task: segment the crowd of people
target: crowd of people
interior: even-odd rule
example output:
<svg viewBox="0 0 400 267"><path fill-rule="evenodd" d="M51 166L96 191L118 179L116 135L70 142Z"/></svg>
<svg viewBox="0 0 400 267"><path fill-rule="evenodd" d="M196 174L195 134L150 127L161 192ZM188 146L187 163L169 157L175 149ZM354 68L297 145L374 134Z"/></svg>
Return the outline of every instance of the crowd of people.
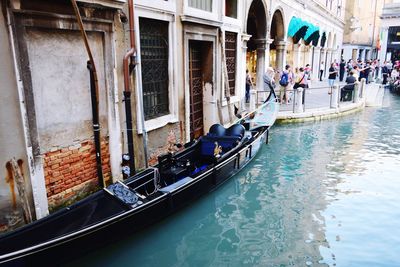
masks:
<svg viewBox="0 0 400 267"><path fill-rule="evenodd" d="M382 62L378 59L365 61L359 60L356 61L351 59L346 62L343 58L339 64L336 60L330 64L327 75L328 77L328 84L330 91L337 81L341 82L345 81L346 85L342 89L341 100L345 101L346 95L354 89L354 84L364 78L367 83L380 79L384 85L390 81L396 83L400 83L400 60L393 63L389 61ZM312 70L309 64L304 67L297 67L293 69L290 65L286 65L284 69L279 71L269 67L266 71L263 77L264 83L264 90L268 90L272 88L279 92L279 99L282 104L288 104L290 100L289 93L293 89L303 93L303 102L305 89L309 87ZM255 86L252 81L251 76L246 70L246 103L250 98L250 89ZM317 78L322 82L325 68L325 64L322 60Z"/></svg>

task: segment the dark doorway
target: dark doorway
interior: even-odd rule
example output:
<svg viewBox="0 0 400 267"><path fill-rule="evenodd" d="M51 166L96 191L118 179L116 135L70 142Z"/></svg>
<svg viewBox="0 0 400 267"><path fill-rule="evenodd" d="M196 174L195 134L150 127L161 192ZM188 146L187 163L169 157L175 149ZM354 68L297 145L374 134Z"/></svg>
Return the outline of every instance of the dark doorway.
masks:
<svg viewBox="0 0 400 267"><path fill-rule="evenodd" d="M189 78L190 100L190 139L193 140L198 138L204 134L204 124L203 101L203 88L205 83L212 83L213 64L212 49L212 43L204 41L191 41L189 43Z"/></svg>

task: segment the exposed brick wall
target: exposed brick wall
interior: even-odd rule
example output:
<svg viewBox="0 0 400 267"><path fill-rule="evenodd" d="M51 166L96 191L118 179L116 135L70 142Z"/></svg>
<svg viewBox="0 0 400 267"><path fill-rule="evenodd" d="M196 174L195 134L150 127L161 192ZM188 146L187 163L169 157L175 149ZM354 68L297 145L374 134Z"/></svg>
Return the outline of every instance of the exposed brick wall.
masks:
<svg viewBox="0 0 400 267"><path fill-rule="evenodd" d="M160 132L154 135L156 136L152 136L148 139L153 142L155 138L156 139L158 140L158 146L153 147L149 146L149 157L148 162L150 166L156 165L158 162L158 156L159 156L168 152L174 152L176 151L176 147L174 145L181 142L179 138L180 134L179 130L179 124L176 124L172 126L167 130L163 129L159 131ZM155 143L154 141L153 144Z"/></svg>
<svg viewBox="0 0 400 267"><path fill-rule="evenodd" d="M96 165L95 149L93 140L89 140L66 148L61 148L44 154L44 170L47 193L50 210L74 201L74 199L79 198L95 189L98 184ZM110 158L107 139L101 142L101 149L103 173L105 180L110 180L111 176L110 162Z"/></svg>

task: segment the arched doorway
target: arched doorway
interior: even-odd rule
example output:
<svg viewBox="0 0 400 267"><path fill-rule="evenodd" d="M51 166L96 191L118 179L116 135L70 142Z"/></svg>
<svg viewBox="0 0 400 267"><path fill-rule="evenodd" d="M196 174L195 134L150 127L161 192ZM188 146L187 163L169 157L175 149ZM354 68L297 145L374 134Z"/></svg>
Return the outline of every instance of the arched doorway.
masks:
<svg viewBox="0 0 400 267"><path fill-rule="evenodd" d="M255 82L257 84L257 88L262 89L262 77L265 69L265 65L266 33L266 11L263 2L260 0L254 0L251 5L248 13L247 24L247 34L251 35L251 37L247 43L246 66Z"/></svg>
<svg viewBox="0 0 400 267"><path fill-rule="evenodd" d="M280 10L276 10L272 18L270 33L270 37L273 41L270 47L270 65L274 68L279 70L283 70L284 61L284 57L286 49L285 44L286 46L285 40L284 42L285 37L285 33L284 29L285 29L283 18L283 16Z"/></svg>

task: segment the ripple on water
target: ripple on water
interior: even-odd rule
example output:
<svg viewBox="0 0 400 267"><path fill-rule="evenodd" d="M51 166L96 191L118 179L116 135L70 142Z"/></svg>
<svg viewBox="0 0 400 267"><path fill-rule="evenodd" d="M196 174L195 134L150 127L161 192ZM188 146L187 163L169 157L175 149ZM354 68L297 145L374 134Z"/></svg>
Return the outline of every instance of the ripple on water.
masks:
<svg viewBox="0 0 400 267"><path fill-rule="evenodd" d="M260 155L241 172L217 190L202 198L189 207L138 235L106 248L79 260L79 266L125 266L134 263L139 266L400 266L400 231L398 225L400 215L400 99L391 99L391 106L381 109L367 109L359 114L323 122L278 126L273 128L269 145L262 148Z"/></svg>

